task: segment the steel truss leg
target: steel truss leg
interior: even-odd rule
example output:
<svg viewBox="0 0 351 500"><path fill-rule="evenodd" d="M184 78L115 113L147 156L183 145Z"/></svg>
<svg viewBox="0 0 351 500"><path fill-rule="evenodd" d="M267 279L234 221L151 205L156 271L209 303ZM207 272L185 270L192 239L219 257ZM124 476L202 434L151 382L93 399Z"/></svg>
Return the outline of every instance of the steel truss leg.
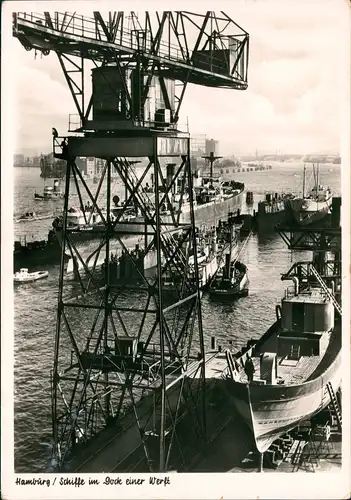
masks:
<svg viewBox="0 0 351 500"><path fill-rule="evenodd" d="M197 259L195 221L189 153L182 157L172 179L166 182L162 160L157 154L157 143L155 139L155 155L137 172L126 158L108 158L95 191L82 176L73 157L67 161L67 169L63 224L56 230L63 242L59 286L59 302L56 331L53 382L53 432L56 448L62 451L59 459L62 464L76 442L88 443L105 427L123 427L130 435L128 442L145 453L144 470L166 471L170 467L185 466L195 447L206 440L206 417L204 351ZM179 210L164 216L162 204L173 205L172 190L181 176L181 199L186 191L189 195L190 213L187 221L181 219ZM88 233L68 225L69 209L72 204L80 207L85 224L90 228ZM115 190L113 178L117 172L128 196L125 204L114 210ZM111 469L127 469L130 451L116 445L118 452ZM75 278L65 272L64 263L65 252L75 261ZM195 281L189 277L189 252L193 254L195 263ZM152 192L145 190L145 181L152 170L154 181ZM127 220L126 215L131 203L137 208L138 216ZM165 285L170 279L175 285L171 294ZM153 264L151 273L145 264L147 258ZM91 205L90 212L84 209L88 200ZM124 263L130 272L122 275ZM136 278L132 283L130 278L132 269ZM91 225L94 216L98 222Z"/></svg>

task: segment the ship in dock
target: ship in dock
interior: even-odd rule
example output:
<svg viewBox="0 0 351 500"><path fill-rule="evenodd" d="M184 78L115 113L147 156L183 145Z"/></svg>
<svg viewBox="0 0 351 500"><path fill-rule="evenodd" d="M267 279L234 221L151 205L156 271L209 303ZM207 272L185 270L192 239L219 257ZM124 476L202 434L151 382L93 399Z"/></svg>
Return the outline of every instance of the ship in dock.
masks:
<svg viewBox="0 0 351 500"><path fill-rule="evenodd" d="M234 230L229 241L228 234L224 229L222 225L220 228L203 233L198 233L197 244L197 258L199 289L203 291L208 288L219 271L225 266L227 261L232 261L237 258L239 250L238 235ZM171 264L162 278L164 290L171 292L180 292L186 277L190 284L195 282L196 278L194 263L195 261L194 254L188 255L186 249L183 249L184 260L184 274L179 276L177 283L175 280L176 273Z"/></svg>
<svg viewBox="0 0 351 500"><path fill-rule="evenodd" d="M294 286L287 289L280 306L277 306L277 320L257 342L252 342L238 355L233 358L228 352L229 375L226 381L226 389L237 410L251 430L254 437L257 449L261 453L265 452L277 438L295 427L302 421L315 415L330 403L341 383L341 308L335 298L333 289L326 286L313 264L309 263L304 274L301 265L295 264L297 271L293 278ZM297 277L300 273L303 277L300 281Z"/></svg>
<svg viewBox="0 0 351 500"><path fill-rule="evenodd" d="M50 230L46 240L27 241L25 237L15 241L14 243L13 256L13 261L14 271L18 271L21 267L31 267L40 264L56 264L60 262L61 250L61 246L58 241L53 230ZM68 256L65 256L65 261L68 261Z"/></svg>
<svg viewBox="0 0 351 500"><path fill-rule="evenodd" d="M227 233L222 225L221 227L208 230L199 230L197 237L197 259L199 286L201 290L205 290L215 275L225 264L227 256L232 261L236 259L239 252L238 235L235 231L230 244ZM148 278L157 276L157 253L155 249L146 250L141 245L137 244L128 252L121 250L111 254L111 258L109 264L109 280L114 283L122 283L126 278L130 282L138 282L143 274ZM170 258L163 254L163 266L162 277L163 289L169 292L179 291L185 278L190 284L195 280L194 255L185 245L182 249L182 256L177 265L184 271L175 284L174 280L177 275ZM182 233L175 233L174 237L168 234L168 249L174 251L182 237ZM67 272L73 272L77 269L81 271L83 267L81 263L70 258L67 267ZM106 276L106 259L102 256L103 261L101 267L104 276ZM95 264L93 257L85 262L88 268Z"/></svg>
<svg viewBox="0 0 351 500"><path fill-rule="evenodd" d="M302 197L293 197L295 198L285 200L285 205L286 209L293 221L299 225L308 225L324 218L328 213L330 209L332 201L332 194L331 189L324 186L319 183L319 165L315 166L313 163L313 172L315 184L310 191L306 192L306 166L304 166L303 185L303 190Z"/></svg>
<svg viewBox="0 0 351 500"><path fill-rule="evenodd" d="M267 193L265 198L266 199L258 202L258 207L254 214L254 218L253 223L256 230L260 233L266 233L274 231L275 226L285 221L287 216L286 207L286 202L294 196L287 194Z"/></svg>
<svg viewBox="0 0 351 500"><path fill-rule="evenodd" d="M220 177L214 178L211 165L211 174L207 177L202 177L200 171L194 174L193 194L194 200L193 205L196 225L216 226L218 221L227 217L228 213L236 211L241 207L244 188L244 183L232 181L222 181ZM91 205L83 207L70 207L67 213L67 228L74 243L85 258L89 257L96 247L96 240L102 240L104 229L103 217L107 215L102 211L96 212ZM114 196L113 200L115 204L110 213L111 222L115 224L116 238L138 237L145 232L146 224L145 217L139 214L135 205L120 204L119 196ZM191 209L190 194L182 189L184 179L180 178L173 192L169 203L163 203L161 214L163 224L169 224L173 222L173 218L178 219L178 224L189 224L191 215ZM53 227L58 240L62 242L63 214L54 219ZM145 186L144 190L150 207L154 206L155 198L153 187ZM175 174L174 165L170 163L167 167L167 185ZM164 193L161 187L159 194L160 200L164 199ZM212 166L215 157L210 155L209 158Z"/></svg>
<svg viewBox="0 0 351 500"><path fill-rule="evenodd" d="M239 251L235 251L233 256L233 244L237 250L237 237L233 225L229 224L229 229L230 233L229 240L229 250L225 256L225 261L224 265L218 268L216 273L211 281L209 289L210 296L220 298L229 297L227 298L246 296L248 295L249 280L247 266L238 260L251 235L251 232L245 240Z"/></svg>

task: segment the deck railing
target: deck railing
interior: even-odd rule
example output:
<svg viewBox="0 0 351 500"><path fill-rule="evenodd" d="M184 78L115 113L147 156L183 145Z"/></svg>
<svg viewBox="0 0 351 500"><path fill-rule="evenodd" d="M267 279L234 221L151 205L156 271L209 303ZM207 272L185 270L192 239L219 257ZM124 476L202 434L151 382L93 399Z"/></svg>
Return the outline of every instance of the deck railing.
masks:
<svg viewBox="0 0 351 500"><path fill-rule="evenodd" d="M43 13L25 12L18 12L16 15L16 23L19 24L21 20L32 23L47 29L52 29L63 34L68 34L79 37L101 42L109 42L108 38L97 20L93 18L74 13L64 12L66 13L55 12L51 19L53 27L50 26L48 20ZM151 37L144 29L127 29L123 28L118 30L118 33L113 43L128 51L136 51L144 53L151 53L152 49L152 42ZM158 56L174 61L186 63L191 60L193 53L189 48L189 58L188 60L185 49L182 51L180 47L169 41L165 42L160 41L158 52ZM212 53L210 55L211 71L222 73L223 69L223 60L215 57ZM229 48L229 39L241 39L240 35L226 35L221 37L221 44L227 51ZM105 22L108 31L110 27L110 22ZM228 67L229 70L229 61L227 61Z"/></svg>

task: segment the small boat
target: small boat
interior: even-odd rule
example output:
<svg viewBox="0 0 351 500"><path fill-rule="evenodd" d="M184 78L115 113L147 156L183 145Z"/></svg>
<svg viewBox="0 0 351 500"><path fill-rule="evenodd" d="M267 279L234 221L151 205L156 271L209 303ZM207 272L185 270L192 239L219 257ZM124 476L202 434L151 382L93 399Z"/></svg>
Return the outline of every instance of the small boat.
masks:
<svg viewBox="0 0 351 500"><path fill-rule="evenodd" d="M227 264L216 276L212 281L209 290L210 296L228 296L226 297L244 296L248 295L248 289L249 281L247 271L247 266L239 261L229 264L229 273Z"/></svg>
<svg viewBox="0 0 351 500"><path fill-rule="evenodd" d="M249 280L247 270L247 266L238 260L240 255L245 247L252 233L249 234L241 248L239 253L234 261L232 261L232 253L231 248L233 240L233 234L232 232L231 237L229 253L225 255L226 261L225 266L218 271L212 280L209 289L210 296L215 297L234 297L247 296L248 292Z"/></svg>
<svg viewBox="0 0 351 500"><path fill-rule="evenodd" d="M36 215L35 212L27 212L23 214L15 221L18 222L30 220L35 220Z"/></svg>
<svg viewBox="0 0 351 500"><path fill-rule="evenodd" d="M16 222L22 222L29 221L42 220L52 218L52 214L37 214L34 212L26 212L17 219Z"/></svg>
<svg viewBox="0 0 351 500"><path fill-rule="evenodd" d="M29 273L27 268L21 268L19 272L15 273L14 278L14 282L17 283L23 283L36 281L44 278L48 277L49 273L46 271L40 271Z"/></svg>

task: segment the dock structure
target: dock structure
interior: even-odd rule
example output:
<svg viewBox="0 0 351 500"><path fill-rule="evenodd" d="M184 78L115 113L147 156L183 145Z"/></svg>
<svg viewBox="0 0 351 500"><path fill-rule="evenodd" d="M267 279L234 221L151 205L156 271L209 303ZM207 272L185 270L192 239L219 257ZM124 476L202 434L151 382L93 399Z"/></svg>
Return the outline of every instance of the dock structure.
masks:
<svg viewBox="0 0 351 500"><path fill-rule="evenodd" d="M286 223L277 225L276 230L287 245L290 250L301 250L313 252L313 258L312 262L299 262L294 264L288 272L282 275L282 279L288 279L295 277L304 280L311 278L322 286L328 295L328 288L332 290L333 298L333 303L341 317L341 237L342 233L340 220L341 208L341 197L334 197L332 201L331 214L321 221L305 226L301 226Z"/></svg>
<svg viewBox="0 0 351 500"><path fill-rule="evenodd" d="M55 456L60 470L99 471L134 470L139 464L142 470L158 472L185 467L190 463L195 449L202 449L208 440L208 416L206 367L209 361L205 353L199 285L189 135L178 130L179 112L188 83L212 87L245 90L247 86L248 35L224 13L219 16L210 11L203 15L182 12L145 13L140 18L134 13L110 12L107 20L97 11L91 19L82 15L56 12L40 14L17 12L13 18L13 34L26 49L47 55L56 53L79 116L69 120L69 131L75 134L61 136L53 128L53 149L55 158L67 162L62 233L62 246L52 384L52 419ZM112 283L109 272L111 255L117 247L128 254L143 285L136 290L128 284L128 275L121 284ZM76 164L76 157L93 157L105 160L95 188L90 188ZM138 266L126 239L136 238L145 253L156 253L156 276L149 276ZM79 208L85 219L85 230L67 224L72 194L78 198ZM177 294L167 301L163 295L164 274L174 273L174 282L178 284ZM66 254L76 263L75 275L79 290L74 289L63 273ZM112 190L112 178L116 172L125 188L125 199L122 203ZM106 270L104 286L98 283L95 273L100 254L104 256ZM189 199L190 215L188 223L181 223L179 216L184 195ZM92 64L92 93L85 86L86 62ZM177 211L171 201L179 179L181 179L181 194ZM194 256L195 281L188 278L189 254ZM81 242L89 238L94 242L87 255L83 254ZM144 221L142 225L126 215L131 208ZM100 224L91 226L92 213L99 217ZM144 184L149 175L152 180L152 187ZM134 163L141 160L137 171ZM91 209L85 210L88 199Z"/></svg>

